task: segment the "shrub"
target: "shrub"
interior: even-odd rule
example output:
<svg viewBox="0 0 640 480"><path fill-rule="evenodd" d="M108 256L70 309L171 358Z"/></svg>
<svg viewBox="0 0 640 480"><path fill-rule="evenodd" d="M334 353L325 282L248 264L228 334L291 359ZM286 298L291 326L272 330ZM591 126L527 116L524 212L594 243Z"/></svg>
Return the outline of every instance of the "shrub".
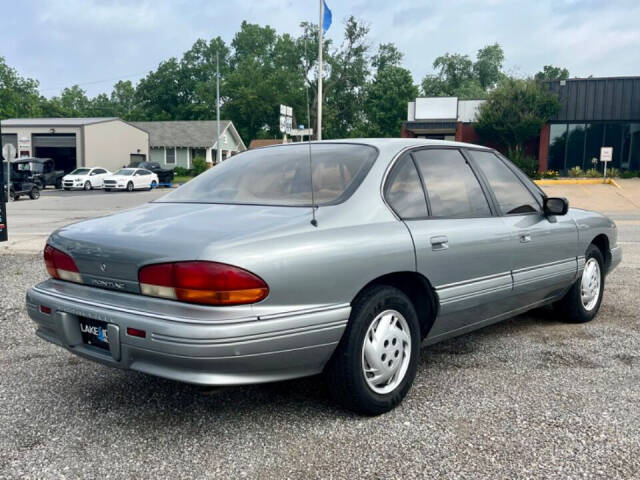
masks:
<svg viewBox="0 0 640 480"><path fill-rule="evenodd" d="M586 177L591 178L598 178L602 176L602 173L597 170L598 169L593 168L586 170Z"/></svg>
<svg viewBox="0 0 640 480"><path fill-rule="evenodd" d="M576 166L568 170L568 176L571 177L580 177L585 175L585 172L578 166Z"/></svg>
<svg viewBox="0 0 640 480"><path fill-rule="evenodd" d="M192 169L191 171L194 176L197 176L207 170L207 166L205 158L201 156L197 156L193 159L192 164Z"/></svg>
<svg viewBox="0 0 640 480"><path fill-rule="evenodd" d="M637 176L640 176L640 171L624 170L620 173L621 178L626 178L624 179L633 178Z"/></svg>
<svg viewBox="0 0 640 480"><path fill-rule="evenodd" d="M522 150L518 149L513 149L508 152L508 158L530 178L539 178L538 167L538 161L534 157L526 155Z"/></svg>
<svg viewBox="0 0 640 480"><path fill-rule="evenodd" d="M559 172L554 170L548 170L544 172L542 172L542 178L549 179L554 179L559 177Z"/></svg>
<svg viewBox="0 0 640 480"><path fill-rule="evenodd" d="M174 168L174 172L175 176L190 176L191 174L191 170L188 169L183 167L177 166Z"/></svg>
<svg viewBox="0 0 640 480"><path fill-rule="evenodd" d="M620 177L620 170L616 168L609 168L611 169L607 169L607 176L612 178L615 177Z"/></svg>

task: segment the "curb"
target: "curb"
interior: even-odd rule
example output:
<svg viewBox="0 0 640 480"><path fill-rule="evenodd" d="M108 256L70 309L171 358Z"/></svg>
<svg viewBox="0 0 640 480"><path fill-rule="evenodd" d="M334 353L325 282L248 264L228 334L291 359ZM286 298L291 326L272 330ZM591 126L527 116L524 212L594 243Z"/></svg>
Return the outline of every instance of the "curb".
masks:
<svg viewBox="0 0 640 480"><path fill-rule="evenodd" d="M621 188L619 184L615 182L616 181L608 177L606 180L594 178L595 179L547 179L533 180L538 185L544 186L559 185L587 185L608 184L612 185L618 188Z"/></svg>

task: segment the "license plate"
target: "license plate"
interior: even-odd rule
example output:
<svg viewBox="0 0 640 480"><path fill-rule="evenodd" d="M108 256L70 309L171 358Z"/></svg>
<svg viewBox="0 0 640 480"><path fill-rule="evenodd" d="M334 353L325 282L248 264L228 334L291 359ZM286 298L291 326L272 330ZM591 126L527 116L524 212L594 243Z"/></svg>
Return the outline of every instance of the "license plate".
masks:
<svg viewBox="0 0 640 480"><path fill-rule="evenodd" d="M109 342L106 322L85 318L80 318L80 329L83 340L84 343L90 345L109 351Z"/></svg>

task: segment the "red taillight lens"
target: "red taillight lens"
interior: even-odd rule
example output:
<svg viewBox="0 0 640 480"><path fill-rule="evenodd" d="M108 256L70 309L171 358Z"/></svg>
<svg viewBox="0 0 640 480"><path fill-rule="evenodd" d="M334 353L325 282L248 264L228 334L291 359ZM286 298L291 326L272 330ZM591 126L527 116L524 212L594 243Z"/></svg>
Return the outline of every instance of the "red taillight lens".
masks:
<svg viewBox="0 0 640 480"><path fill-rule="evenodd" d="M193 261L150 265L142 268L139 272L140 289L143 294L188 302L215 305L234 305L254 303L265 299L269 292L268 286L262 279L252 273L238 267L220 263L200 261Z"/></svg>
<svg viewBox="0 0 640 480"><path fill-rule="evenodd" d="M46 245L44 251L44 259L48 273L54 278L64 280L72 281L78 283L82 283L82 278L74 261L69 255L49 245Z"/></svg>

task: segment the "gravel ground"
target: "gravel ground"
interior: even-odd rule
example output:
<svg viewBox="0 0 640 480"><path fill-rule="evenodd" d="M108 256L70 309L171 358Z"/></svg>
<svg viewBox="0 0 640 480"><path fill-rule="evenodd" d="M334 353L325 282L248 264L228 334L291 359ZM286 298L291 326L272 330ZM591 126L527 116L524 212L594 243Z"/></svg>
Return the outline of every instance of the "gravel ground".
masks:
<svg viewBox="0 0 640 480"><path fill-rule="evenodd" d="M227 389L213 392L132 372L119 371L87 362L36 338L24 307L24 290L46 276L39 256L0 255L0 444L0 478L358 478L640 478L640 243L637 238L624 244L624 263L609 277L601 314L588 325L567 325L553 321L549 311L538 311L423 350L422 360L413 389L400 408L377 418L361 418L333 406L320 377L266 385Z"/></svg>

